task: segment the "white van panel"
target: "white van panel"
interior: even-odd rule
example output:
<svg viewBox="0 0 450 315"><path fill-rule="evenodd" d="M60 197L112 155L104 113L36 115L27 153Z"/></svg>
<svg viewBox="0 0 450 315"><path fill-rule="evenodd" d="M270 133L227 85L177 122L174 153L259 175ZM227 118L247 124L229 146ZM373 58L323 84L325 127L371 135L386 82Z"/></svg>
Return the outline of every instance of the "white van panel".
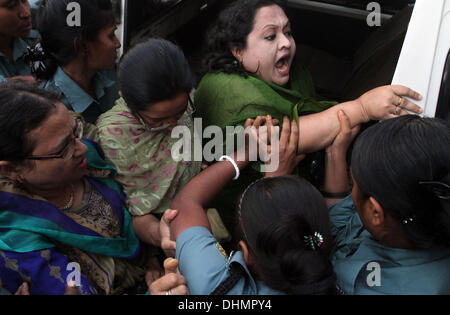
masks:
<svg viewBox="0 0 450 315"><path fill-rule="evenodd" d="M413 101L424 109L424 115L429 116L434 116L440 87L431 89L432 85L431 83L432 75L436 76L436 72L440 71L439 80L441 79L444 65L438 67L439 59L439 54L437 54L438 40L447 33L448 35L449 28L447 23L447 30L443 30L444 10L444 4L448 10L450 0L417 0L414 9L397 66L393 79L392 84L398 84L407 86L420 93L423 97L422 101ZM445 19L449 19L448 15Z"/></svg>
<svg viewBox="0 0 450 315"><path fill-rule="evenodd" d="M432 71L429 92L429 99L426 106L425 111L425 115L432 118L435 114L443 78L443 73L448 54L450 50L450 1L446 1L444 11L443 19L441 24L435 58Z"/></svg>

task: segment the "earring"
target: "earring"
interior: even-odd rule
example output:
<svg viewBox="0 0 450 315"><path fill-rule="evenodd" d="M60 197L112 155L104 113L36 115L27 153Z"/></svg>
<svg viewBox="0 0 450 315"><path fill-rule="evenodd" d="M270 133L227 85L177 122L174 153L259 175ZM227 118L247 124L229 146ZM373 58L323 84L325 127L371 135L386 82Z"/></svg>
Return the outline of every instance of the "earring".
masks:
<svg viewBox="0 0 450 315"><path fill-rule="evenodd" d="M240 67L242 68L243 66L243 62L240 60L235 59L232 63L233 66L236 67Z"/></svg>

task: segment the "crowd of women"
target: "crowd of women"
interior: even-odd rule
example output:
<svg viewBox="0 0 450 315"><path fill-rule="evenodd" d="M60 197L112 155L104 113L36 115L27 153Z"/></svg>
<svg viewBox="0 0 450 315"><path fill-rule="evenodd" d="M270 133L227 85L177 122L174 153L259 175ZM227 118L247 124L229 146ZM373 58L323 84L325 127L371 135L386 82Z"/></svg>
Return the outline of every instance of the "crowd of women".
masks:
<svg viewBox="0 0 450 315"><path fill-rule="evenodd" d="M77 0L81 9L81 28L67 25L67 0L39 0L33 31L28 0L0 0L0 134L0 286L5 294L335 294L450 294L450 123L436 118L420 118L421 108L413 103L422 96L405 86L382 86L346 102L319 101L307 70L296 62L296 43L282 2L275 0L232 0L210 29L204 57L205 74L198 84L180 47L166 39L150 39L131 48L116 67L118 39L110 0ZM193 117L203 118L203 126L251 126L246 145L208 165L198 161L176 161L171 154L176 141L170 131L181 125L194 132ZM270 162L251 162L248 141L262 142L262 125L272 132L279 131L279 169L261 174L259 165ZM310 153L325 151L325 175L319 187L308 180ZM382 121L360 133L361 125L370 121ZM373 264L379 268L381 280L373 279Z"/></svg>

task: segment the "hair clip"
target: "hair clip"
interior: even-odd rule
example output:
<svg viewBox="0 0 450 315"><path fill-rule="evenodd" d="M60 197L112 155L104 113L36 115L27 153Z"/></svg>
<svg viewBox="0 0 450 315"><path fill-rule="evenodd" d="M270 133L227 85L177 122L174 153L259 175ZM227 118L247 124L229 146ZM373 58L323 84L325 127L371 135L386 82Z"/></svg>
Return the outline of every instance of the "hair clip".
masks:
<svg viewBox="0 0 450 315"><path fill-rule="evenodd" d="M432 193L438 198L444 200L450 200L450 185L447 184L442 182L436 181L422 181L418 183L420 184L418 185L424 186L428 191Z"/></svg>
<svg viewBox="0 0 450 315"><path fill-rule="evenodd" d="M304 236L304 241L306 246L311 248L314 251L321 247L322 246L324 242L324 238L323 237L320 233L316 232L311 236Z"/></svg>

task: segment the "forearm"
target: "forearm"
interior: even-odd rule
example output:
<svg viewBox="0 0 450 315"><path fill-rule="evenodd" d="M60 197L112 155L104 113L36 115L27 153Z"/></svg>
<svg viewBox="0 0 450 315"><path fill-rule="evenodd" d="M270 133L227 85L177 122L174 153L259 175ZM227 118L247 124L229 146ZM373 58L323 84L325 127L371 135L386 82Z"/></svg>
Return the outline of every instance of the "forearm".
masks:
<svg viewBox="0 0 450 315"><path fill-rule="evenodd" d="M304 153L309 153L321 150L329 146L333 141L339 132L340 128L340 123L338 119L338 111L343 110L349 118L350 122L352 128L369 120L358 100L352 101L338 104L325 111L316 114L301 116L299 125L300 131L298 151Z"/></svg>
<svg viewBox="0 0 450 315"><path fill-rule="evenodd" d="M145 243L155 245L153 246L161 247L161 239L159 227L161 222L152 214L142 216L137 216L133 217L133 228L135 233L139 240Z"/></svg>
<svg viewBox="0 0 450 315"><path fill-rule="evenodd" d="M228 183L237 175L234 167L231 162L224 160L224 161L216 163L206 169L190 181L176 197L172 205L172 209L177 209L175 206L179 205L188 200L202 207L206 207L210 202L224 187ZM242 170L248 163L248 158L246 157L244 162L239 160L237 153L234 153L231 157L236 163L239 169Z"/></svg>
<svg viewBox="0 0 450 315"><path fill-rule="evenodd" d="M341 194L349 191L349 180L347 170L346 153L345 151L335 150L328 148L326 152L325 167L325 180L323 189L326 193L335 194ZM341 199L343 199L339 197L333 198L325 197L328 206L332 205Z"/></svg>
<svg viewBox="0 0 450 315"><path fill-rule="evenodd" d="M234 166L229 161L225 160L214 164L203 171L189 182L177 196L171 206L172 209L178 210L178 214L175 219L171 222L170 226L171 236L172 240L176 240L179 234L190 227L197 226L202 226L210 228L207 216L204 210L210 202L225 186L225 185L235 177L236 173ZM248 163L247 161L238 161L236 154L232 157L234 160L241 171Z"/></svg>

